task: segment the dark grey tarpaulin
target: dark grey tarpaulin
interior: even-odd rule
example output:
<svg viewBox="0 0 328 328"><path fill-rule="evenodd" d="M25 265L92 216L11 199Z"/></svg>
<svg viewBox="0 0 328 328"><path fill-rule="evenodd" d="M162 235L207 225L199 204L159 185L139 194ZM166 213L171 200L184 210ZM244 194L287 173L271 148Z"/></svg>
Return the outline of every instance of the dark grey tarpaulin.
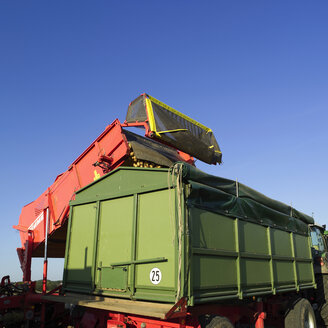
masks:
<svg viewBox="0 0 328 328"><path fill-rule="evenodd" d="M209 164L221 163L222 159L222 154L212 131L206 131L199 126L190 122L167 110L158 104L152 102L153 111L156 124L157 132L161 135L160 139L189 154Z"/></svg>
<svg viewBox="0 0 328 328"><path fill-rule="evenodd" d="M222 154L213 132L208 128L182 114L170 107L162 103L149 95L143 94L130 103L126 118L126 123L133 123L153 120L154 129L153 138L168 144L209 164L222 163ZM146 105L146 98L150 101L151 105L149 109Z"/></svg>
<svg viewBox="0 0 328 328"><path fill-rule="evenodd" d="M183 161L176 150L168 146L162 144L156 141L140 136L125 129L122 129L128 141L131 145L134 153L136 157L140 160L152 162L157 164L157 165L169 167L176 162Z"/></svg>
<svg viewBox="0 0 328 328"><path fill-rule="evenodd" d="M128 123L143 122L147 120L148 119L145 107L144 95L141 95L138 97L130 103L128 109L126 117L126 122Z"/></svg>
<svg viewBox="0 0 328 328"><path fill-rule="evenodd" d="M190 184L191 188L188 198L188 202L193 205L206 208L212 211L227 215L232 216L259 223L260 224L267 225L298 233L308 234L308 224L314 224L313 218L281 202L272 199L243 184L239 183L235 181L207 174L185 163L178 163L183 166L183 177L184 181Z"/></svg>

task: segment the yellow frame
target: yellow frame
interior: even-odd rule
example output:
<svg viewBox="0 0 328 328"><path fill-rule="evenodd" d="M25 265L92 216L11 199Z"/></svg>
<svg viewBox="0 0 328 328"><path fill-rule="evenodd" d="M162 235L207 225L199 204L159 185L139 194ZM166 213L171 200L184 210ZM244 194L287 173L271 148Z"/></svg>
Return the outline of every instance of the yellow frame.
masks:
<svg viewBox="0 0 328 328"><path fill-rule="evenodd" d="M160 133L158 131L157 133L156 125L154 117L153 110L151 102L153 102L159 105L169 111L177 115L195 125L201 128L206 131L206 133L212 132L213 131L209 128L194 120L180 112L167 105L153 97L147 94L146 93L145 98L146 108L148 116L150 128L151 131L155 132L156 135L160 137ZM167 132L173 132L178 130L173 130L171 131L162 131L162 133Z"/></svg>
<svg viewBox="0 0 328 328"><path fill-rule="evenodd" d="M157 132L155 120L153 112L153 110L152 106L151 101L148 97L149 96L145 95L145 106L149 122L149 125L150 131L154 132L159 138L160 136L161 135Z"/></svg>

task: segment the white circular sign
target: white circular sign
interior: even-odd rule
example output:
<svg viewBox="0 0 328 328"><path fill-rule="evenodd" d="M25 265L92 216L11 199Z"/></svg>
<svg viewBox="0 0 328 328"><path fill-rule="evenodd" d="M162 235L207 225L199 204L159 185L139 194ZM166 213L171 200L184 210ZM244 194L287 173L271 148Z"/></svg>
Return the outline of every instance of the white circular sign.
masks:
<svg viewBox="0 0 328 328"><path fill-rule="evenodd" d="M160 269L156 268L153 268L150 272L150 279L151 283L156 285L160 283L162 276Z"/></svg>

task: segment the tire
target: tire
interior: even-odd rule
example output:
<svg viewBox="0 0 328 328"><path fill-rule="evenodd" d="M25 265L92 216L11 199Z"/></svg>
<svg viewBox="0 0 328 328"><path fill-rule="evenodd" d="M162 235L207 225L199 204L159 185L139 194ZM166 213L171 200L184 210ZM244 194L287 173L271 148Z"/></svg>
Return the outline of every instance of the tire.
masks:
<svg viewBox="0 0 328 328"><path fill-rule="evenodd" d="M211 323L207 324L205 328L234 328L234 326L228 318L219 316L215 316L210 322Z"/></svg>
<svg viewBox="0 0 328 328"><path fill-rule="evenodd" d="M317 312L318 312L318 321L322 324L328 326L328 277L325 273L321 275L317 275L316 278L317 287L316 294L316 300L318 303L319 308Z"/></svg>
<svg viewBox="0 0 328 328"><path fill-rule="evenodd" d="M322 321L325 326L328 326L328 303L324 303L320 308L320 313L319 311L321 321Z"/></svg>
<svg viewBox="0 0 328 328"><path fill-rule="evenodd" d="M288 310L287 314L285 315L284 326L286 328L317 328L316 322L315 315L312 307L310 303L307 299L302 298L297 300L293 304Z"/></svg>

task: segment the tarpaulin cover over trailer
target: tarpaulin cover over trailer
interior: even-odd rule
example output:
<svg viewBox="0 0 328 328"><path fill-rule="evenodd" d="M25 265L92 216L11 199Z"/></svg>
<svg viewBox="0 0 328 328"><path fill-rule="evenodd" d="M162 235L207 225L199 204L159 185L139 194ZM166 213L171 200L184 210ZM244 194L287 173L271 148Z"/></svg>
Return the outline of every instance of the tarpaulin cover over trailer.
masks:
<svg viewBox="0 0 328 328"><path fill-rule="evenodd" d="M169 169L157 168L136 168L120 167L77 192L75 200L71 202L71 206L66 248L63 288L64 293L78 293L175 304L182 297L186 298L189 306L201 303L242 299L253 296L263 296L315 287L310 241L306 224L312 223L312 218L284 204L271 199L245 186L234 181L209 175L185 163L178 163Z"/></svg>
<svg viewBox="0 0 328 328"><path fill-rule="evenodd" d="M183 178L191 183L192 187L192 192L187 199L192 204L205 207L205 208L220 212L226 215L238 217L243 219L278 228L299 233L308 234L308 224L313 224L315 219L281 202L274 200L251 188L241 183L231 180L207 174L189 165L183 165Z"/></svg>

